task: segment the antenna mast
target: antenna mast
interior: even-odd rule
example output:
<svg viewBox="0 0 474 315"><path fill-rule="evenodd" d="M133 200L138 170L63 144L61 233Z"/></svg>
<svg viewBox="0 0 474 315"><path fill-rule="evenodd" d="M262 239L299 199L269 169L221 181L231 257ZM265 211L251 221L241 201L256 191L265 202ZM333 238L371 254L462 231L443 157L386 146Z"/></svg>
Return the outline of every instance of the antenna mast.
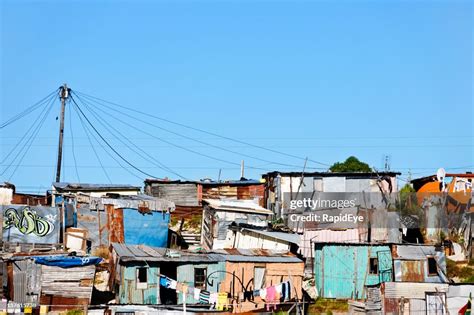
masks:
<svg viewBox="0 0 474 315"><path fill-rule="evenodd" d="M66 101L69 96L70 88L67 87L67 83L60 87L59 92L59 93L61 101L60 124L59 134L58 155L57 159L56 182L60 182L61 173L62 155L63 144L64 130L64 123L65 109Z"/></svg>

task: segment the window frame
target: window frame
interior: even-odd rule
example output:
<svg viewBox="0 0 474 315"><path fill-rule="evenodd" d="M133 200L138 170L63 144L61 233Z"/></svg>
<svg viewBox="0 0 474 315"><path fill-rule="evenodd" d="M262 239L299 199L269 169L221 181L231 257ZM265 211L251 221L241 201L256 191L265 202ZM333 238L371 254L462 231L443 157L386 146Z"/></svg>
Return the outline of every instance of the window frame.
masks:
<svg viewBox="0 0 474 315"><path fill-rule="evenodd" d="M206 290L207 286L207 267L194 267L194 287L202 290ZM197 274L197 270L201 270L203 271L203 275L199 275ZM203 276L205 278L198 280L197 278L198 276L201 277Z"/></svg>
<svg viewBox="0 0 474 315"><path fill-rule="evenodd" d="M427 270L428 276L438 276L438 263L435 257L433 256L428 256L427 259ZM430 272L431 267L430 261L434 261L434 268L437 270L434 272Z"/></svg>
<svg viewBox="0 0 474 315"><path fill-rule="evenodd" d="M378 257L369 257L369 275L378 275L379 273L379 262ZM375 268L375 273L374 270L374 266Z"/></svg>
<svg viewBox="0 0 474 315"><path fill-rule="evenodd" d="M148 267L137 267L136 270L136 288L139 289L147 289L148 287ZM143 276L143 270L145 273L144 272L145 277L145 281L141 281L143 280L141 276Z"/></svg>

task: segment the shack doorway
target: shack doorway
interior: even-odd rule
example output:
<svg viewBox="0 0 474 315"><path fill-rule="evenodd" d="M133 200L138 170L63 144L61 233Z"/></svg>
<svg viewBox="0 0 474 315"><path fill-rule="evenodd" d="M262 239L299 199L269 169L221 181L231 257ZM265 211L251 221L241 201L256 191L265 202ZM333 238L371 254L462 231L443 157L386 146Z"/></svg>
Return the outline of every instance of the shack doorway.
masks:
<svg viewBox="0 0 474 315"><path fill-rule="evenodd" d="M169 305L176 305L177 303L177 294L176 290L167 288L160 286L160 299L162 304ZM177 278L177 268L176 264L170 263L166 263L166 262L160 264L160 274L164 275L170 278L171 279L176 280Z"/></svg>

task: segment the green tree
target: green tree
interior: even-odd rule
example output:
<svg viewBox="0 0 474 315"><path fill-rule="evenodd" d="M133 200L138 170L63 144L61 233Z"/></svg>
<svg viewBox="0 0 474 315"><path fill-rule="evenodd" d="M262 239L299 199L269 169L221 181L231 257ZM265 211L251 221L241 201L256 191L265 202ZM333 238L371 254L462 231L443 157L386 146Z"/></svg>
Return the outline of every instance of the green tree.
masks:
<svg viewBox="0 0 474 315"><path fill-rule="evenodd" d="M349 156L344 162L337 162L335 163L329 168L331 172L371 172L372 170L368 164L360 161L359 159L353 156Z"/></svg>

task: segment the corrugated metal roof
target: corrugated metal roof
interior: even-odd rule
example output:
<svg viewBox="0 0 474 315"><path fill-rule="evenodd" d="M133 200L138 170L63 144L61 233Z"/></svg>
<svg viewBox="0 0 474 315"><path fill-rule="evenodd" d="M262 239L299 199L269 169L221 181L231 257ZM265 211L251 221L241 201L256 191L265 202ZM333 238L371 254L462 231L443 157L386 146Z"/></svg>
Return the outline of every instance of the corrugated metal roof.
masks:
<svg viewBox="0 0 474 315"><path fill-rule="evenodd" d="M208 180L185 181L179 180L172 180L150 179L146 179L145 182L147 184L157 183L162 184L200 184L204 186L209 185L219 186L234 185L238 186L247 185L258 185L266 183L260 180L251 179L229 180L220 181Z"/></svg>
<svg viewBox="0 0 474 315"><path fill-rule="evenodd" d="M266 236L272 238L280 240L287 241L287 242L299 245L301 240L300 235L296 234L286 233L282 232L266 231L254 229L244 228L242 229L248 231L252 232Z"/></svg>
<svg viewBox="0 0 474 315"><path fill-rule="evenodd" d="M128 245L116 243L111 244L121 261L126 262L138 261L149 262L213 262L224 261L221 255L212 253L194 253L182 251L172 250L164 248L157 248L144 245ZM178 254L180 257L170 257L165 254L169 251Z"/></svg>
<svg viewBox="0 0 474 315"><path fill-rule="evenodd" d="M55 182L51 185L57 190L60 191L64 190L71 191L92 191L113 190L137 190L139 191L142 187L125 184L101 184L79 183Z"/></svg>
<svg viewBox="0 0 474 315"><path fill-rule="evenodd" d="M394 254L394 259L418 260L425 259L429 256L434 256L441 251L436 251L435 246L427 245L392 245L395 247L394 250L395 256Z"/></svg>
<svg viewBox="0 0 474 315"><path fill-rule="evenodd" d="M443 292L447 292L449 285L444 283L430 283L408 282L386 282L384 292L385 298L402 298L425 299L425 292L437 292L435 291Z"/></svg>
<svg viewBox="0 0 474 315"><path fill-rule="evenodd" d="M283 251L278 251L259 249L233 249L215 250L211 252L201 253L196 253L185 251L172 250L164 248L158 248L141 245L130 245L114 243L112 245L115 251L122 262L131 262L135 261L152 262L218 262L222 261L239 262L273 262L277 263L292 262L303 262L298 258L289 252ZM166 255L167 251L179 254L179 257L175 257Z"/></svg>
<svg viewBox="0 0 474 315"><path fill-rule="evenodd" d="M402 174L399 172L341 172L288 172L275 171L264 174L263 177L274 177L279 175L284 176L292 176L301 177L302 175L305 177L343 177L366 178L378 178L384 176L388 176L393 177Z"/></svg>
<svg viewBox="0 0 474 315"><path fill-rule="evenodd" d="M119 198L97 197L90 197L90 209L98 209L103 210L106 204L110 205L114 205L115 208L125 208L138 209L145 206L149 209L153 211L169 211L171 212L175 210L175 203L171 201L150 196L142 194L138 195L126 196L120 196Z"/></svg>
<svg viewBox="0 0 474 315"><path fill-rule="evenodd" d="M218 210L239 212L243 212L270 215L274 213L270 210L266 209L262 207L250 200L233 200L211 199L204 199L203 201L212 208Z"/></svg>

